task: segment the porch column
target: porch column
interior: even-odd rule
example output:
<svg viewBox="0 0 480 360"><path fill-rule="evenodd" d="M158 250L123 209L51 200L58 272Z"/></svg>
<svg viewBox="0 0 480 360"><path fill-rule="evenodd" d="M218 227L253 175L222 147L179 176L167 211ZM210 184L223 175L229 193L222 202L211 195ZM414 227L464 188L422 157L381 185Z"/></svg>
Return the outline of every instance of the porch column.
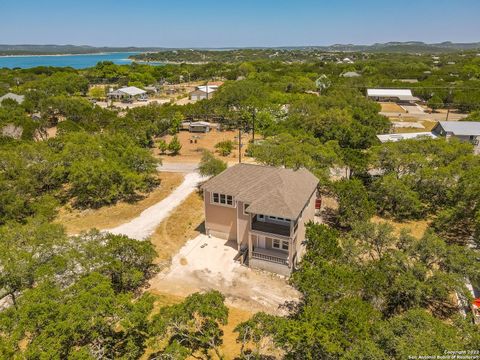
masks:
<svg viewBox="0 0 480 360"><path fill-rule="evenodd" d="M252 240L252 236L249 230L248 235L248 264L250 267L250 262L252 257L253 247Z"/></svg>

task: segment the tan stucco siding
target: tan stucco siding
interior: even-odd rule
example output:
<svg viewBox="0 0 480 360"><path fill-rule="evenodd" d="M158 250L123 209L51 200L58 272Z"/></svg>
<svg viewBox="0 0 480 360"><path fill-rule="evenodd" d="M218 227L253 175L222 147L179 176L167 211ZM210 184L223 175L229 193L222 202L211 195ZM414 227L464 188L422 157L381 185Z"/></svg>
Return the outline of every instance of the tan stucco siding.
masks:
<svg viewBox="0 0 480 360"><path fill-rule="evenodd" d="M211 196L209 192L205 190L204 194L205 210L205 227L208 234L230 240L237 240L237 209L234 207L224 206L211 203Z"/></svg>
<svg viewBox="0 0 480 360"><path fill-rule="evenodd" d="M244 215L244 203L238 200L237 205L237 241L239 249L248 247L248 239L250 231L250 215Z"/></svg>
<svg viewBox="0 0 480 360"><path fill-rule="evenodd" d="M295 251L297 255L297 261L300 261L303 256L305 252L305 247L303 243L305 239L306 228L306 224L310 221L314 220L315 213L315 209L316 191L314 191L309 200L308 203L304 209L301 217L299 220L296 238L295 247Z"/></svg>

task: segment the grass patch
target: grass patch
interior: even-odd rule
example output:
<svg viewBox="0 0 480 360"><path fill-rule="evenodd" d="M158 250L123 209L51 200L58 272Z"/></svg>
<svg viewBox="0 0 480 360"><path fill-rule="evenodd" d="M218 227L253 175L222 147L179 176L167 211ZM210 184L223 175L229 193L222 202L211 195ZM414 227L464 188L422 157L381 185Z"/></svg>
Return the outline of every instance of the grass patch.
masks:
<svg viewBox="0 0 480 360"><path fill-rule="evenodd" d="M180 249L189 239L193 239L203 231L204 207L203 199L196 191L187 197L156 229L150 238L155 247L158 254L158 262L169 261L173 255L177 253Z"/></svg>
<svg viewBox="0 0 480 360"><path fill-rule="evenodd" d="M380 223L382 222L390 224L394 229L395 235L399 235L401 230L404 229L410 230L411 235L418 239L420 239L424 234L430 223L430 221L428 220L407 221L403 222L396 222L392 220L386 219L376 216L371 219L373 223Z"/></svg>
<svg viewBox="0 0 480 360"><path fill-rule="evenodd" d="M233 360L240 354L241 344L236 342L237 337L238 333L234 332L235 327L239 324L243 322L248 320L253 314L253 313L235 308L229 306L228 324L221 327L224 332L223 339L223 344L220 349L221 353L225 356L225 359Z"/></svg>
<svg viewBox="0 0 480 360"><path fill-rule="evenodd" d="M382 112L390 112L401 113L405 113L405 111L402 107L395 103L388 103L384 102L386 103L380 103Z"/></svg>
<svg viewBox="0 0 480 360"><path fill-rule="evenodd" d="M139 215L142 211L166 198L172 191L180 185L184 177L182 174L165 172L158 175L161 182L159 187L154 190L143 199L134 203L120 202L114 205L102 207L98 209L78 210L73 209L66 205L60 209L55 222L64 225L68 234L77 234L92 228L103 229L113 228L131 220Z"/></svg>

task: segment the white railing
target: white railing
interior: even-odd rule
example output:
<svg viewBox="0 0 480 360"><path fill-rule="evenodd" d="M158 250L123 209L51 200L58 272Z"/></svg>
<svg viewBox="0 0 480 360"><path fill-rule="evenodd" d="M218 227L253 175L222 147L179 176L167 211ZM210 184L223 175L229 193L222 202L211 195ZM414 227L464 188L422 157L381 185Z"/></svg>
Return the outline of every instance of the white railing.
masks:
<svg viewBox="0 0 480 360"><path fill-rule="evenodd" d="M271 262L279 264L288 266L288 264L287 259L285 259L278 257L261 253L260 253L253 251L252 254L252 258L262 260Z"/></svg>

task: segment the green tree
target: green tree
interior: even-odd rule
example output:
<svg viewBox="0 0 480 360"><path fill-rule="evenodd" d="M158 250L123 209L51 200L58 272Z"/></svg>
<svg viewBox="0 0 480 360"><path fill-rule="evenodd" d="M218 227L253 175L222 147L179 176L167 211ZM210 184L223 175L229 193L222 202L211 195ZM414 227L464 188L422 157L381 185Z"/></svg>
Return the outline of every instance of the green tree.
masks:
<svg viewBox="0 0 480 360"><path fill-rule="evenodd" d="M427 105L434 111L438 109L443 107L443 101L441 97L435 94L428 100Z"/></svg>
<svg viewBox="0 0 480 360"><path fill-rule="evenodd" d="M168 149L172 155L177 155L179 154L182 147L179 140L177 136L175 135L171 140L169 144L168 145Z"/></svg>
<svg viewBox="0 0 480 360"><path fill-rule="evenodd" d="M384 176L373 183L371 187L371 198L375 201L377 208L379 214L401 220L416 218L423 212L423 205L420 200L418 194L413 190L403 181L396 178L393 174Z"/></svg>
<svg viewBox="0 0 480 360"><path fill-rule="evenodd" d="M227 163L217 158L209 151L205 150L202 155L202 157L198 168L199 172L202 176L215 176L219 174L227 168Z"/></svg>
<svg viewBox="0 0 480 360"><path fill-rule="evenodd" d="M368 220L373 216L375 209L374 210L375 204L369 199L367 191L360 180L355 179L351 180L345 180L334 183L334 190L338 200L339 205L338 214L338 219L340 226L347 227L351 227L355 222Z"/></svg>
<svg viewBox="0 0 480 360"><path fill-rule="evenodd" d="M223 333L221 326L227 324L228 314L228 309L224 304L224 297L219 291L212 291L202 294L198 293L188 296L183 303L162 308L158 314L153 317L150 329L150 334L160 343L167 344L156 352L156 356L171 357L178 359L185 359L190 356L202 356L208 359L210 351L214 351L218 358L223 358L219 348L223 343L222 339Z"/></svg>

